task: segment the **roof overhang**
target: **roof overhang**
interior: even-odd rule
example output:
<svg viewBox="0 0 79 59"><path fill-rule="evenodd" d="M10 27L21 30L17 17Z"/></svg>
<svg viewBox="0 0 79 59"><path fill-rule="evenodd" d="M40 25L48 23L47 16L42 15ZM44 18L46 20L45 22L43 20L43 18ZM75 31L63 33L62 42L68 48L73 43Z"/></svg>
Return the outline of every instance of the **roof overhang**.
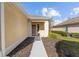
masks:
<svg viewBox="0 0 79 59"><path fill-rule="evenodd" d="M72 23L74 24L70 24L58 25L53 26L53 28L57 28L66 26L70 26L79 24L79 23Z"/></svg>
<svg viewBox="0 0 79 59"><path fill-rule="evenodd" d="M29 16L28 18L32 21L49 21L50 19L46 17L42 16Z"/></svg>
<svg viewBox="0 0 79 59"><path fill-rule="evenodd" d="M28 19L32 21L37 21L35 22L39 21L43 22L46 21L50 21L50 18L44 16L40 16L30 15L26 13L25 12L23 8L19 5L15 3L10 3L12 4L20 10ZM8 4L10 4L9 2Z"/></svg>
<svg viewBox="0 0 79 59"><path fill-rule="evenodd" d="M77 17L75 17L67 20L61 23L54 26L52 27L58 27L69 26L77 24L79 24L79 16Z"/></svg>

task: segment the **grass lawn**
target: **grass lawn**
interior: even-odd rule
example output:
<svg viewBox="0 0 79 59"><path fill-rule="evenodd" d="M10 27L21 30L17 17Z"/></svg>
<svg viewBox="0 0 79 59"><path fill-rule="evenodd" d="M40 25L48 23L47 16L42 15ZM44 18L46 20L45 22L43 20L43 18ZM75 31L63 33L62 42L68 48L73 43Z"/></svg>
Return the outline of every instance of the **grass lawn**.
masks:
<svg viewBox="0 0 79 59"><path fill-rule="evenodd" d="M58 40L56 39L60 40L64 40L69 41L79 42L79 39L78 38L68 37L62 36L59 34L50 32L49 34L49 38L52 39L52 38Z"/></svg>
<svg viewBox="0 0 79 59"><path fill-rule="evenodd" d="M59 56L72 56L72 57L76 57L77 56L79 57L79 39L76 38L72 38L72 37L65 37L65 36L61 36L60 34L55 33L51 32L49 33L49 38L50 40L60 40L59 42L56 43L56 48L59 55ZM62 52L60 53L60 52ZM61 54L62 53L62 54Z"/></svg>

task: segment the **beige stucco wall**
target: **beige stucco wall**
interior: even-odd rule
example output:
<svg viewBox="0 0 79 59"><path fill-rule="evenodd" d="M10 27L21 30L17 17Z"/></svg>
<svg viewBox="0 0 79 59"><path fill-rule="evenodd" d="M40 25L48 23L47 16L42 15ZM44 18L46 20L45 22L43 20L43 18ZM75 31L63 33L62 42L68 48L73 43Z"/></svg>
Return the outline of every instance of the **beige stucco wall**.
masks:
<svg viewBox="0 0 79 59"><path fill-rule="evenodd" d="M72 25L68 25L68 32L70 33L74 33L75 32L79 33L79 24L76 24ZM64 25L63 27L53 28L50 30L61 31L65 31L66 29Z"/></svg>
<svg viewBox="0 0 79 59"><path fill-rule="evenodd" d="M79 33L79 24L74 24L76 25L72 25L68 26L68 32L71 32L69 33L73 32L72 33L77 32Z"/></svg>
<svg viewBox="0 0 79 59"><path fill-rule="evenodd" d="M5 42L6 48L10 46L15 43L15 42L24 38L24 37L28 37L28 26L29 28L28 24L28 20L26 16L18 9L20 8L18 8L12 4L10 3L4 3L4 7L5 17L5 39L6 37Z"/></svg>
<svg viewBox="0 0 79 59"><path fill-rule="evenodd" d="M28 28L28 37L31 37L32 35L32 25L31 20L28 20L27 28L28 26L27 30Z"/></svg>
<svg viewBox="0 0 79 59"><path fill-rule="evenodd" d="M52 28L51 30L58 31L65 31L65 27L60 27L56 28Z"/></svg>
<svg viewBox="0 0 79 59"><path fill-rule="evenodd" d="M49 28L50 24L49 21L45 21L45 22L44 26L45 30L43 34L44 34L44 37L48 37L48 34L50 29Z"/></svg>

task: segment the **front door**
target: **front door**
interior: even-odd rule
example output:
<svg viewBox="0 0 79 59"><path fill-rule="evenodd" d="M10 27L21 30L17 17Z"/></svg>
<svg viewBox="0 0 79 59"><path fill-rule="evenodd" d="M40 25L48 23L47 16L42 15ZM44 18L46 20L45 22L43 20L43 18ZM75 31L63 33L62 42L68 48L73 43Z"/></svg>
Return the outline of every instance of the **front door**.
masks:
<svg viewBox="0 0 79 59"><path fill-rule="evenodd" d="M36 36L36 25L32 25L32 36Z"/></svg>

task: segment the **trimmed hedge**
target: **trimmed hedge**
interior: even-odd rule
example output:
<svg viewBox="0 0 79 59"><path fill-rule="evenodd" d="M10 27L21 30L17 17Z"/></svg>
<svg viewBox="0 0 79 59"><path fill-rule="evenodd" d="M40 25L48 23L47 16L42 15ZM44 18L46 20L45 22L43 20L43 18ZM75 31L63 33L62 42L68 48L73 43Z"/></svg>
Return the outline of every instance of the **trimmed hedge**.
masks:
<svg viewBox="0 0 79 59"><path fill-rule="evenodd" d="M58 52L59 57L60 56L71 57L79 57L79 42L69 41L63 40L56 43L56 48ZM61 54L60 55L60 53L61 53Z"/></svg>
<svg viewBox="0 0 79 59"><path fill-rule="evenodd" d="M72 37L77 38L79 38L79 33L70 33Z"/></svg>
<svg viewBox="0 0 79 59"><path fill-rule="evenodd" d="M61 35L62 36L68 37L67 36L67 32L61 31L51 31L52 33L56 33ZM75 38L79 38L79 33L69 33L70 36Z"/></svg>
<svg viewBox="0 0 79 59"><path fill-rule="evenodd" d="M51 32L59 34L63 36L67 36L67 32L61 31L51 31Z"/></svg>
<svg viewBox="0 0 79 59"><path fill-rule="evenodd" d="M51 32L49 32L49 36L47 37L55 39L61 38L63 37L59 34Z"/></svg>
<svg viewBox="0 0 79 59"><path fill-rule="evenodd" d="M79 42L79 39L78 38L70 37L66 37L56 33L50 32L49 31L49 36L48 36L51 40L52 38L55 39L61 40L72 41Z"/></svg>

